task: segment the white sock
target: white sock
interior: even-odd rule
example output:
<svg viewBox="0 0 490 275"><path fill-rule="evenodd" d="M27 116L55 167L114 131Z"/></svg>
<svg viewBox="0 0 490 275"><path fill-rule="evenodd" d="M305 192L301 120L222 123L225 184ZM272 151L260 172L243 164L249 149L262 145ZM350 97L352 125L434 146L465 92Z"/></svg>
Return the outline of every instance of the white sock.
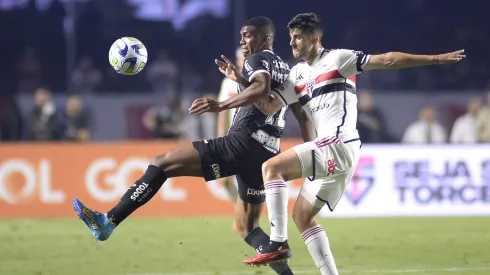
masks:
<svg viewBox="0 0 490 275"><path fill-rule="evenodd" d="M332 254L330 248L328 239L326 234L324 230L321 225L317 225L306 230L301 234L315 263L317 267L322 275L338 275L338 271Z"/></svg>
<svg viewBox="0 0 490 275"><path fill-rule="evenodd" d="M287 240L288 204L288 191L287 186L284 181L278 180L276 181L271 181L264 184L265 191L266 197L266 202L268 210L268 215L271 227L270 240L278 242L283 242Z"/></svg>

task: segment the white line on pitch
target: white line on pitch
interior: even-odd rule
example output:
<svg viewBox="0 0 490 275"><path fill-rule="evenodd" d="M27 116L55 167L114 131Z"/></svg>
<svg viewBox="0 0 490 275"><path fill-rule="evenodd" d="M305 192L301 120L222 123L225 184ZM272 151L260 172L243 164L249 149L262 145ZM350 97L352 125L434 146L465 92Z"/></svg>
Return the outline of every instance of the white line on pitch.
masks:
<svg viewBox="0 0 490 275"><path fill-rule="evenodd" d="M369 270L340 270L340 274L349 274L353 273L362 274L395 274L418 273L447 272L477 271L490 271L490 267L476 267L472 268L470 267L466 268L460 267L454 267L452 268L423 268L401 269L391 269ZM195 272L185 272L155 273L141 273L123 274L126 275L215 275L219 274L226 275L244 275L267 274L275 274L270 271L264 271L258 272L259 270L255 271L217 271ZM295 270L294 273L307 275L312 274L318 274L318 270Z"/></svg>

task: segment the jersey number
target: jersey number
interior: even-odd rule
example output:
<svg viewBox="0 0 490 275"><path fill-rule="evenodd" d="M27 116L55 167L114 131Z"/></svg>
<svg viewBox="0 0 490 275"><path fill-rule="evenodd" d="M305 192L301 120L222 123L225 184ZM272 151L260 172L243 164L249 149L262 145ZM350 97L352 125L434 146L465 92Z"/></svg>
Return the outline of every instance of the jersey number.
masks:
<svg viewBox="0 0 490 275"><path fill-rule="evenodd" d="M272 125L281 129L283 129L285 126L285 117L288 107L283 107L280 111L271 116L268 116L265 122L267 124Z"/></svg>

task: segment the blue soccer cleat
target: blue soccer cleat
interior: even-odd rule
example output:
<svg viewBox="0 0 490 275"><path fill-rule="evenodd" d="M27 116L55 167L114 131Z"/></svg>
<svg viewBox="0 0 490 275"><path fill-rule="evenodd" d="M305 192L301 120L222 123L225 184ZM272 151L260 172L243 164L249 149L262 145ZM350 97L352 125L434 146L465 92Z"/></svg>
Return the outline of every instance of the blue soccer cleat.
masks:
<svg viewBox="0 0 490 275"><path fill-rule="evenodd" d="M84 204L77 199L74 199L72 202L74 209L77 213L79 218L88 226L92 233L95 237L97 241L104 241L108 239L112 233L115 227L115 225L109 221L105 214L95 211L93 211L83 205Z"/></svg>

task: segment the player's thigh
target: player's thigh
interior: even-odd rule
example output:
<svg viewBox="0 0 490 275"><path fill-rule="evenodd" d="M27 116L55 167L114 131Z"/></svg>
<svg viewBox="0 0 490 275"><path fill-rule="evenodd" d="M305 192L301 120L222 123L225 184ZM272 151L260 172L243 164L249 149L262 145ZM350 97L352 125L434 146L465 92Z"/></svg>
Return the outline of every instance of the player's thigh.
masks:
<svg viewBox="0 0 490 275"><path fill-rule="evenodd" d="M192 176L198 177L202 177L203 175L201 167L201 159L198 151L194 147L192 143L188 143L179 146L169 151L154 157L151 162L151 164L162 168L166 172L167 177Z"/></svg>
<svg viewBox="0 0 490 275"><path fill-rule="evenodd" d="M265 162L262 166L262 173L266 179L283 179L284 181L288 181L296 179L301 178L302 172L302 168L300 160L296 151L290 149L270 159Z"/></svg>
<svg viewBox="0 0 490 275"><path fill-rule="evenodd" d="M292 148L297 154L301 168L301 177L304 178L308 177L311 180L320 179L345 173L357 164L360 142L345 144L335 137L326 137L324 138L317 138L316 140L299 145Z"/></svg>
<svg viewBox="0 0 490 275"><path fill-rule="evenodd" d="M297 174L298 178L305 178L307 177L311 179L321 178L325 175L324 168L324 161L325 157L323 152L316 145L314 141L308 142L295 146L289 150L295 155L297 161L296 164L295 171Z"/></svg>
<svg viewBox="0 0 490 275"><path fill-rule="evenodd" d="M326 177L320 180L314 181L303 185L302 189L300 190L300 194L304 197L308 199L313 204L317 207L327 206L327 207L332 213L342 197L345 190L352 178L353 173L350 171L346 171L333 176Z"/></svg>
<svg viewBox="0 0 490 275"><path fill-rule="evenodd" d="M229 177L222 178L222 179L221 183L225 186L231 186L235 185L235 183L236 181L234 176L227 176Z"/></svg>
<svg viewBox="0 0 490 275"><path fill-rule="evenodd" d="M193 142L193 146L200 156L200 165L204 179L207 181L215 180L220 178L232 176L236 174L238 165L237 161L239 160L243 150L238 144L237 146L233 136L226 136L207 140Z"/></svg>
<svg viewBox="0 0 490 275"><path fill-rule="evenodd" d="M315 154L315 158L311 157L311 161L307 164L314 169L305 169L304 173L308 176L307 174L313 175L313 177L307 178L303 184L299 194L317 208L321 208L326 205L332 212L342 197L345 190L353 177L359 157L359 144L340 144L331 144L327 146L319 146L313 150ZM309 158L305 157L305 161Z"/></svg>
<svg viewBox="0 0 490 275"><path fill-rule="evenodd" d="M236 202L235 209L235 224L238 231L243 238L244 238L255 228L259 226L260 217L263 210L264 203L252 203L245 201L238 197Z"/></svg>

